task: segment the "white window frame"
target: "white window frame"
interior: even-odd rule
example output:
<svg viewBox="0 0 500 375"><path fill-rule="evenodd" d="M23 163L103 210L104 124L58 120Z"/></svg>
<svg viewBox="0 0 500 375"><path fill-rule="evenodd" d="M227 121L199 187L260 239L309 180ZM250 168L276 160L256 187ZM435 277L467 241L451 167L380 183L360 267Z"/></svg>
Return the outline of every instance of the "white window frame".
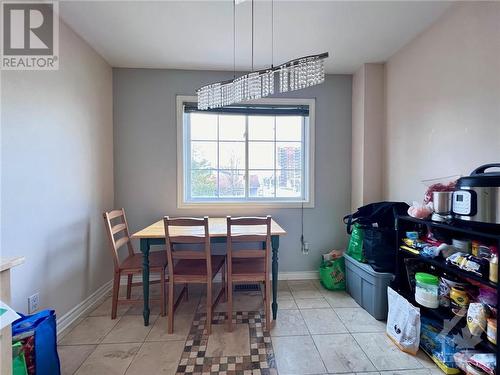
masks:
<svg viewBox="0 0 500 375"><path fill-rule="evenodd" d="M190 96L178 95L176 99L177 143L177 207L183 209L216 208L252 207L271 208L314 208L315 141L315 99L287 98L268 98L257 100L252 100L251 104L284 105L305 105L309 106L309 119L304 136L304 147L307 149L304 155L305 179L304 185L305 193L305 200L300 200L272 199L266 200L262 199L256 200L237 200L233 201L227 200L219 201L215 200L199 201L186 201L185 196L185 163L188 159L184 145L184 117L183 104L187 102L193 103L197 102L197 96Z"/></svg>

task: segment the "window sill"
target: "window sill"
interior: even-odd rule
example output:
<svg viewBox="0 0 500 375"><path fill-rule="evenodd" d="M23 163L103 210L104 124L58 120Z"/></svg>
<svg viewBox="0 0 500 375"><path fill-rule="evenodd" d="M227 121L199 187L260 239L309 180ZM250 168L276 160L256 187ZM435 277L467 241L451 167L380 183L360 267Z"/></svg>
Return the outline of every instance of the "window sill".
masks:
<svg viewBox="0 0 500 375"><path fill-rule="evenodd" d="M274 202L266 201L268 202L256 201L249 201L245 202L178 202L177 208L182 209L198 209L205 208L209 209L240 208L270 208L289 209L293 209L302 208L302 203L304 208L314 208L314 202L306 202L288 201Z"/></svg>

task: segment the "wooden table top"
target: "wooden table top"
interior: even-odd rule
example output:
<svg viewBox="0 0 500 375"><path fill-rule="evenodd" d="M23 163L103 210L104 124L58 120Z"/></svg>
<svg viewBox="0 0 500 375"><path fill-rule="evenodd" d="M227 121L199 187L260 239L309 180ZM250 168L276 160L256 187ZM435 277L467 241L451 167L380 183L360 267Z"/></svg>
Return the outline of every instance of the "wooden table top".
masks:
<svg viewBox="0 0 500 375"><path fill-rule="evenodd" d="M165 238L164 224L163 220L160 220L133 234L131 238ZM210 237L227 237L227 225L226 218L216 217L209 217L209 229ZM174 236L193 235L203 235L203 227L196 228L187 227L171 227L170 233ZM265 233L265 226L252 226L248 227L240 226L233 226L233 233L238 234L260 234ZM281 236L286 234L286 231L272 218L271 229L271 234Z"/></svg>
<svg viewBox="0 0 500 375"><path fill-rule="evenodd" d="M25 262L25 257L21 256L17 256L15 257L1 257L0 260L0 272L2 272L6 270L8 270Z"/></svg>

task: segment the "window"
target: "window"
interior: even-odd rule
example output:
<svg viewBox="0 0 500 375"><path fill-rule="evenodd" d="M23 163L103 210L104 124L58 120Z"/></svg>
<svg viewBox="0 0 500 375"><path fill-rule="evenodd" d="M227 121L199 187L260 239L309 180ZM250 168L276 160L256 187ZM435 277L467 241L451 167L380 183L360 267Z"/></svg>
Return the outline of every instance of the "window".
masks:
<svg viewBox="0 0 500 375"><path fill-rule="evenodd" d="M314 100L294 99L266 99L245 105L230 106L215 110L199 111L196 106L196 97L178 97L178 140L179 150L178 177L180 182L178 195L180 207L207 205L259 204L264 205L297 207L303 204L307 207L312 207L312 173Z"/></svg>

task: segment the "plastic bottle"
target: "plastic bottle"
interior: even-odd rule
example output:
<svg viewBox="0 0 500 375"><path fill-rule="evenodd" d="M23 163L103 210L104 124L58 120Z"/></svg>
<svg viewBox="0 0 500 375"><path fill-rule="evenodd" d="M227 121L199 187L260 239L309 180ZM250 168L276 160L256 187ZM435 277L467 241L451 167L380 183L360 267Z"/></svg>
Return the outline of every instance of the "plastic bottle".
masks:
<svg viewBox="0 0 500 375"><path fill-rule="evenodd" d="M495 252L490 259L489 270L489 280L492 282L497 283L498 281L498 256Z"/></svg>

